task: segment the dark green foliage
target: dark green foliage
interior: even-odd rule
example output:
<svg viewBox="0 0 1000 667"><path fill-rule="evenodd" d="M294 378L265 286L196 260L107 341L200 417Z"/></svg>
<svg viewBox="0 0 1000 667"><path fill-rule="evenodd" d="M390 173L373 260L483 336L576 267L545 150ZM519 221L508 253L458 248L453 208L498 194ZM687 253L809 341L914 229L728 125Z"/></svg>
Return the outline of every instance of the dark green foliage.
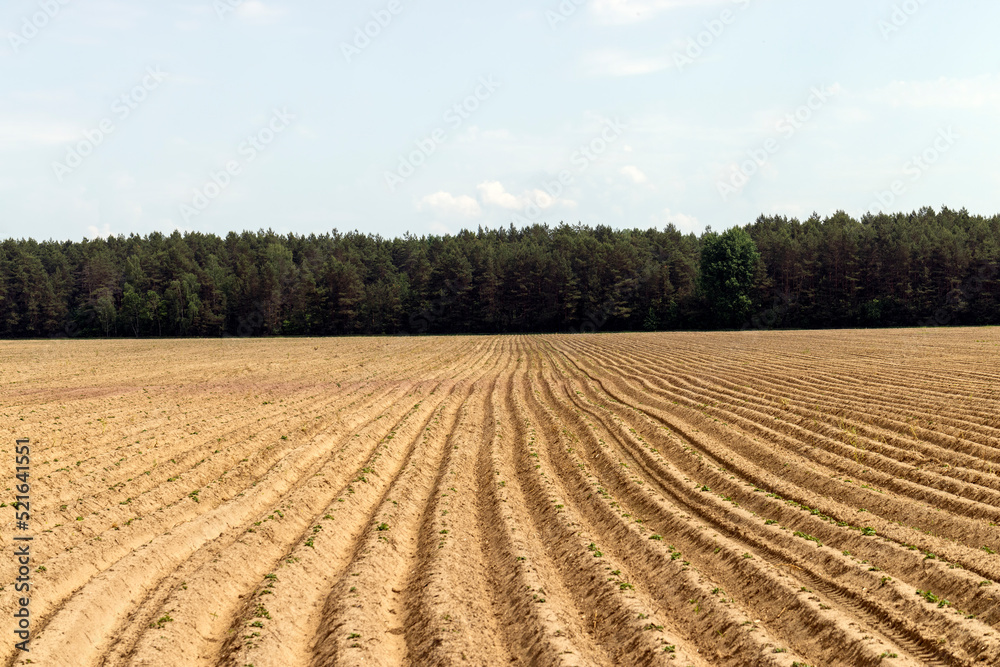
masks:
<svg viewBox="0 0 1000 667"><path fill-rule="evenodd" d="M720 234L709 232L703 236L700 266L700 285L712 309L715 324L728 328L736 328L743 324L751 314L753 306L752 296L755 285L760 255L753 240L745 230L735 227Z"/></svg>
<svg viewBox="0 0 1000 667"><path fill-rule="evenodd" d="M925 326L1000 323L1000 216L985 218L947 209L936 212L927 207L911 214L867 216L858 222L843 213L801 221L771 216L721 234L685 235L671 226L663 230L619 230L563 225L459 232L456 236L405 237L391 240L357 233L282 237L270 231L231 233L224 238L198 233L119 237L79 242L0 241L0 337L93 336L232 336L660 330L727 328Z"/></svg>

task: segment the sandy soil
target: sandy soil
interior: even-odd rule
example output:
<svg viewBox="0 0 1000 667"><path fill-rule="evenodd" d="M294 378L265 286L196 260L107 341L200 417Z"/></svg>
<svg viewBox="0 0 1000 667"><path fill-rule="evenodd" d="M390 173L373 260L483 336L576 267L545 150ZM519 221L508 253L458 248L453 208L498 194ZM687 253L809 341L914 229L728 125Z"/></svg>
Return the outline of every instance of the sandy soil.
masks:
<svg viewBox="0 0 1000 667"><path fill-rule="evenodd" d="M15 437L32 439L33 637L30 655L14 651L14 512L3 509L0 612L7 630L0 651L5 665L554 665L996 665L1000 657L1000 329L446 338L165 341L53 341L0 343L0 446L13 488Z"/></svg>

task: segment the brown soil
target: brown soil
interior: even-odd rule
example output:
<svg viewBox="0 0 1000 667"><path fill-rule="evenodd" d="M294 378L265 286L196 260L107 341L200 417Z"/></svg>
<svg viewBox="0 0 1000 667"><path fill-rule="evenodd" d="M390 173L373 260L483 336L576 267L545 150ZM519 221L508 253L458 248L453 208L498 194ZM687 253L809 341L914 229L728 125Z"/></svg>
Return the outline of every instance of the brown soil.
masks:
<svg viewBox="0 0 1000 667"><path fill-rule="evenodd" d="M13 640L0 643L5 665L512 665L990 665L1000 663L1000 335L995 329L441 338L0 343L0 447L13 479L13 439L32 439L33 572L31 653L16 653ZM13 629L15 563L0 558L0 612ZM13 554L14 513L7 509L2 549Z"/></svg>

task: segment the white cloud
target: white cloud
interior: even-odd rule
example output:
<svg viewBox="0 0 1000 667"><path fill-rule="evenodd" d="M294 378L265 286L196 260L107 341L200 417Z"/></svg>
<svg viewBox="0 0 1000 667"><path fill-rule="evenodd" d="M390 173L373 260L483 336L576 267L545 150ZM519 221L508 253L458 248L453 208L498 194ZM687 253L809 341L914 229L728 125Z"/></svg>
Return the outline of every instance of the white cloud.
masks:
<svg viewBox="0 0 1000 667"><path fill-rule="evenodd" d="M707 6L719 4L731 0L592 0L589 4L592 13L597 21L604 24L624 24L641 22L655 18L660 13L674 9L692 6Z"/></svg>
<svg viewBox="0 0 1000 667"><path fill-rule="evenodd" d="M83 136L80 128L61 122L49 122L19 118L0 118L0 144L19 144L52 145L62 144L82 140Z"/></svg>
<svg viewBox="0 0 1000 667"><path fill-rule="evenodd" d="M942 77L936 80L920 81L895 81L876 93L876 99L893 107L926 108L930 107L979 110L1000 108L1000 77L988 74L964 79Z"/></svg>
<svg viewBox="0 0 1000 667"><path fill-rule="evenodd" d="M516 210L523 207L523 203L520 198L507 192L502 184L496 181L491 181L478 184L477 189L484 204L496 206L511 210Z"/></svg>
<svg viewBox="0 0 1000 667"><path fill-rule="evenodd" d="M526 196L536 203L543 210L551 207L556 203L556 199L543 190L535 189L528 192Z"/></svg>
<svg viewBox="0 0 1000 667"><path fill-rule="evenodd" d="M42 89L27 91L14 90L10 94L11 99L19 104L30 105L52 105L65 107L67 105L72 105L78 101L71 89L66 88L64 89Z"/></svg>
<svg viewBox="0 0 1000 667"><path fill-rule="evenodd" d="M672 66L672 59L668 56L638 56L615 50L599 50L586 55L584 59L584 65L588 74L592 76L607 76L622 77L643 75L666 70Z"/></svg>
<svg viewBox="0 0 1000 667"><path fill-rule="evenodd" d="M111 235L109 224L104 224L102 228L92 225L88 226L89 237L91 240L105 238Z"/></svg>
<svg viewBox="0 0 1000 667"><path fill-rule="evenodd" d="M577 202L567 199L555 198L543 189L530 189L519 195L510 194L501 183L496 181L487 181L477 186L483 205L494 206L509 210L521 211L531 206L535 206L543 210L550 208L558 204L567 207L575 207Z"/></svg>
<svg viewBox="0 0 1000 667"><path fill-rule="evenodd" d="M455 196L447 192L441 191L422 198L418 204L418 211L430 210L439 214L454 217L474 218L481 214L481 208L478 201L474 198L466 195Z"/></svg>
<svg viewBox="0 0 1000 667"><path fill-rule="evenodd" d="M698 231L701 226L697 217L677 212L672 212L668 207L664 211L665 222L674 224L680 230L686 232L691 232Z"/></svg>
<svg viewBox="0 0 1000 667"><path fill-rule="evenodd" d="M503 128L489 129L485 130L476 125L469 125L460 132L455 138L455 143L474 144L485 145L483 144L502 145L510 142L515 139L514 134L508 129Z"/></svg>
<svg viewBox="0 0 1000 667"><path fill-rule="evenodd" d="M632 179L637 184L643 184L648 182L648 177L637 167L632 165L628 165L620 168L620 173Z"/></svg>
<svg viewBox="0 0 1000 667"><path fill-rule="evenodd" d="M263 24L272 23L285 14L286 10L283 8L269 6L260 0L247 0L238 7L236 14L240 17L253 22Z"/></svg>

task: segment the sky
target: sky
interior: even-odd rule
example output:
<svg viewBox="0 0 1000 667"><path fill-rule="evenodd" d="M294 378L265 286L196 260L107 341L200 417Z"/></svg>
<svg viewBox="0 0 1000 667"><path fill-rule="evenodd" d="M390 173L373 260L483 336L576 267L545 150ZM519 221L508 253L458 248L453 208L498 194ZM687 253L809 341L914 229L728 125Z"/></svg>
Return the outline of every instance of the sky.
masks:
<svg viewBox="0 0 1000 667"><path fill-rule="evenodd" d="M803 219L812 214L891 212L945 206L986 215L1000 214L997 116L1000 109L1000 50L995 46L1000 4L993 0L549 0L490 2L446 0L369 0L347 3L310 0L7 0L0 5L0 237L67 240L179 230L218 234L263 229L299 234L358 231L392 238L539 223L642 228L674 226L684 232L724 229L773 214Z"/></svg>

